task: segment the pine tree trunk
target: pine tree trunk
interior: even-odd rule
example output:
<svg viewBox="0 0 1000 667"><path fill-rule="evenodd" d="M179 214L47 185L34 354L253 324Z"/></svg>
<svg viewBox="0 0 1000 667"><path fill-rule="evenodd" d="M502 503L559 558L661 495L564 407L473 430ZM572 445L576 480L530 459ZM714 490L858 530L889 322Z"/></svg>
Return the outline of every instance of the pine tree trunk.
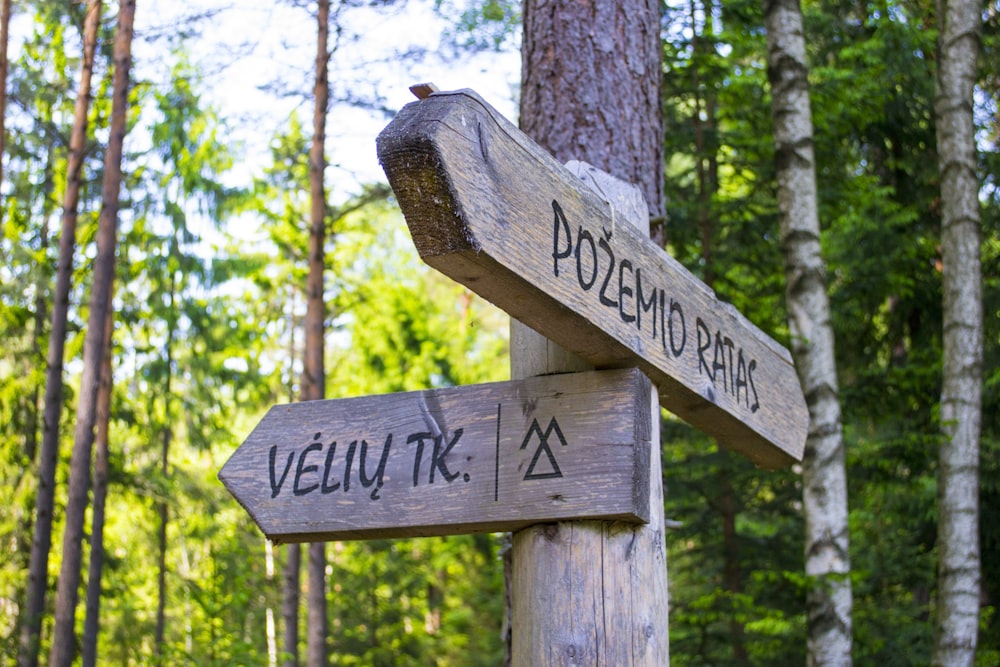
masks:
<svg viewBox="0 0 1000 667"><path fill-rule="evenodd" d="M6 146L5 142L7 97L7 82L9 65L8 56L9 28L11 16L12 0L0 0L0 187L3 182L3 162ZM3 207L2 195L0 196L0 211Z"/></svg>
<svg viewBox="0 0 1000 667"><path fill-rule="evenodd" d="M521 128L562 162L579 159L637 186L644 194L652 218L662 217L662 117L660 109L660 69L659 4L635 0L601 3L551 3L527 0L523 14ZM603 655L608 664L669 665L666 571L659 450L655 447L650 478L651 523L635 530L617 531L600 521L579 521L533 526L515 533L512 540L512 664L521 667L551 664L596 664ZM585 369L581 360L518 322L511 321L511 377ZM629 607L630 627L603 627L603 613L617 602ZM567 599L587 610L567 628L567 619L550 612ZM580 554L605 554L608 562L581 562ZM620 587L613 602L604 597L608 588ZM659 419L653 418L654 443L659 443ZM554 567L561 572L557 582L551 579Z"/></svg>
<svg viewBox="0 0 1000 667"><path fill-rule="evenodd" d="M278 667L278 645L276 633L276 628L273 609L269 599L265 611L265 630L268 659L268 667ZM264 539L265 553L265 560L266 586L268 590L273 590L274 567L273 545L270 540Z"/></svg>
<svg viewBox="0 0 1000 667"><path fill-rule="evenodd" d="M938 492L938 594L933 664L943 666L973 665L976 654L980 599L981 571L979 536L979 443L982 415L984 317L982 300L981 225L973 111L973 95L982 27L982 4L971 0L940 0L938 14L941 21L935 107L937 142L941 176L943 296L943 379L940 418L943 437L939 457Z"/></svg>
<svg viewBox="0 0 1000 667"><path fill-rule="evenodd" d="M96 663L98 639L102 573L105 556L103 534L105 519L105 503L107 493L110 419L112 384L112 368L111 357L113 330L113 315L109 308L106 319L104 337L105 352L102 364L98 397L93 482L93 503L88 580L86 591L86 611L82 644L82 667L94 667Z"/></svg>
<svg viewBox="0 0 1000 667"><path fill-rule="evenodd" d="M101 8L101 0L89 0L84 26L82 65L69 146L56 282L53 295L51 323L47 361L41 448L40 448L34 531L31 549L25 605L22 615L18 660L18 667L35 667L38 663L40 630L48 583L48 562L51 542L56 472L63 398L63 364L66 336L81 177L91 93L91 84Z"/></svg>
<svg viewBox="0 0 1000 667"><path fill-rule="evenodd" d="M301 573L301 546L297 544L289 544L286 548L286 560L284 570L282 616L284 625L283 641L285 658L282 663L284 667L297 667L298 663L300 585Z"/></svg>
<svg viewBox="0 0 1000 667"><path fill-rule="evenodd" d="M290 544L285 547L286 551L286 558L283 571L282 597L283 653L282 667L298 667L299 615L301 575L301 546L297 544ZM289 342L288 357L290 361L288 371L288 401L295 401L294 361L296 357L295 334L297 329L296 320L297 287L290 286L288 328Z"/></svg>
<svg viewBox="0 0 1000 667"><path fill-rule="evenodd" d="M25 361L30 367L25 368L26 375L33 372L45 358L42 349L48 305L46 297L50 280L48 271L39 271L35 283L36 292L31 341L31 357ZM48 142L42 193L42 224L39 231L39 254L46 255L50 245L51 218L56 207L53 197L55 187L54 178L54 171L56 159L56 145L52 142ZM25 459L34 462L39 446L39 426L42 421L42 412L44 408L40 400L45 383L34 383L32 387L29 410L25 428ZM30 555L30 545L26 537L30 531L28 527L18 538L19 542L28 543L18 551ZM26 470L24 474L30 474L30 470Z"/></svg>
<svg viewBox="0 0 1000 667"><path fill-rule="evenodd" d="M797 0L765 0L764 7L768 46L768 75L771 86L779 215L786 273L786 296L792 340L792 353L810 412L810 427L803 459L803 505L805 517L805 572L817 581L807 596L807 648L809 665L850 665L852 592L848 576L850 568L845 458L829 302L826 290L826 269L821 250L811 114L801 10Z"/></svg>
<svg viewBox="0 0 1000 667"><path fill-rule="evenodd" d="M81 575L82 545L90 479L97 397L101 364L104 353L104 325L111 303L114 270L123 145L126 123L135 0L120 0L114 50L113 99L108 147L105 156L101 214L99 218L88 324L84 345L84 360L70 468L61 568L57 591L52 652L50 656L50 667L71 667L76 649L75 616Z"/></svg>
<svg viewBox="0 0 1000 667"><path fill-rule="evenodd" d="M523 14L522 71L520 122L522 129L561 162L581 159L624 181L638 185L649 206L652 219L663 216L663 125L660 104L660 44L659 11L657 3L638 0L620 1L571 6L541 1L526 1Z"/></svg>
<svg viewBox="0 0 1000 667"><path fill-rule="evenodd" d="M712 0L704 0L699 13L704 17L703 27L698 28L699 6L692 0L690 4L690 20L693 27L691 48L696 62L691 68L695 105L692 121L693 125L698 208L697 219L701 243L701 257L703 268L703 280L708 287L715 288L714 244L717 222L713 203L718 193L718 163L716 142L712 138L716 133L716 92L710 87L703 87L700 79L699 66L702 58L711 57L715 48L712 37L714 33L714 9ZM725 591L733 596L741 595L744 590L740 559L740 542L736 526L740 507L732 481L732 476L736 463L734 453L717 445L717 455L719 462L719 493L717 506L722 527L723 586ZM745 627L735 613L729 618L730 638L734 666L750 664L745 644Z"/></svg>
<svg viewBox="0 0 1000 667"><path fill-rule="evenodd" d="M317 48L315 68L313 132L309 163L311 206L311 219L308 256L307 300L303 400L323 400L325 393L324 339L325 321L324 283L326 226L325 173L325 129L329 96L328 66L329 58L328 42L330 14L330 0L319 0L317 11ZM307 667L326 667L327 610L325 572L326 566L325 543L311 543L308 550L307 631Z"/></svg>
<svg viewBox="0 0 1000 667"><path fill-rule="evenodd" d="M159 500L156 507L158 519L157 542L157 600L154 645L155 664L163 665L166 625L167 586L166 581L167 565L166 561L169 509L166 500ZM173 346L176 324L173 314L175 309L175 278L172 272L168 279L169 286L168 303L168 325L164 348L165 376L163 397L164 401L164 420L161 430L161 452L160 469L165 482L169 474L169 454L172 438L173 418L171 406L173 357ZM175 231L175 246L180 246Z"/></svg>
<svg viewBox="0 0 1000 667"><path fill-rule="evenodd" d="M739 504L732 482L732 474L735 464L735 454L719 446L718 451L720 459L720 482L721 492L719 506L722 523L723 545L723 582L725 590L735 598L744 592L742 570L740 566L740 542L736 527L739 513ZM750 665L745 642L745 627L735 612L735 605L730 607L733 611L729 621L733 665Z"/></svg>

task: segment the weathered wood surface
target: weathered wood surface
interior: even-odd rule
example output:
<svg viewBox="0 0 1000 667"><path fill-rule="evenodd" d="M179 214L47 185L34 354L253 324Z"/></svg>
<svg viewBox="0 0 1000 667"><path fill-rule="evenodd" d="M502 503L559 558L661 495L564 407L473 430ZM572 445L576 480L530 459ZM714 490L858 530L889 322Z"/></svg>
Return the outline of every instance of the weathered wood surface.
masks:
<svg viewBox="0 0 1000 667"><path fill-rule="evenodd" d="M356 398L302 402L273 407L220 471L219 477L272 541L279 542L419 536L511 530L534 523L582 517L638 522L649 519L649 463L651 452L649 428L651 385L637 369L628 369L533 378L527 380Z"/></svg>
<svg viewBox="0 0 1000 667"><path fill-rule="evenodd" d="M597 367L639 366L657 385L662 406L765 468L777 468L801 459L808 426L808 414L790 354L631 225L615 217L608 203L471 91L437 92L404 107L377 139L379 157L423 260Z"/></svg>
<svg viewBox="0 0 1000 667"><path fill-rule="evenodd" d="M601 521L575 521L530 526L515 533L512 542L512 666L517 667L558 664L587 664L662 667L669 664L668 593L660 452L654 447L649 467L650 517L647 524L633 525ZM582 370L582 361L518 321L511 320L511 377L518 378L561 372ZM629 209L646 211L645 201L638 189L584 163L567 163L574 173L583 176L591 187L601 187L620 215ZM650 430L654 443L659 441L659 410L656 396L650 395ZM648 221L639 217L639 228Z"/></svg>
<svg viewBox="0 0 1000 667"><path fill-rule="evenodd" d="M662 478L659 448L651 449L648 477L651 510L648 524L630 525L621 522L577 520L532 525L513 533L512 577L512 666L517 667L558 664L660 666L669 664L668 597ZM511 321L511 377L527 377L536 373L550 373L579 368L579 361L521 323ZM657 398L650 392L648 400L651 438L659 442L659 412Z"/></svg>

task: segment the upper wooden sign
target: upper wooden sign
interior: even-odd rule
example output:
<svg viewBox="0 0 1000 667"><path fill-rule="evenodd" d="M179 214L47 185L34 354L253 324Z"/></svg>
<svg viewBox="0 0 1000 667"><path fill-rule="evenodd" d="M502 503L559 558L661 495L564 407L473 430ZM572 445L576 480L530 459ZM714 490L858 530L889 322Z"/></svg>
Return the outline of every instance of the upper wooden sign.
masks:
<svg viewBox="0 0 1000 667"><path fill-rule="evenodd" d="M273 407L220 471L218 476L271 540L280 542L437 535L514 530L536 523L585 518L640 522L649 520L650 426L654 407L651 384L636 368L547 376L509 382L344 399L301 402Z"/></svg>
<svg viewBox="0 0 1000 667"><path fill-rule="evenodd" d="M599 367L639 366L658 387L662 405L729 448L743 453L760 466L773 469L801 460L808 427L808 413L790 354L631 225L615 217L611 206L472 91L438 92L404 107L377 139L378 154L422 259L551 339Z"/></svg>

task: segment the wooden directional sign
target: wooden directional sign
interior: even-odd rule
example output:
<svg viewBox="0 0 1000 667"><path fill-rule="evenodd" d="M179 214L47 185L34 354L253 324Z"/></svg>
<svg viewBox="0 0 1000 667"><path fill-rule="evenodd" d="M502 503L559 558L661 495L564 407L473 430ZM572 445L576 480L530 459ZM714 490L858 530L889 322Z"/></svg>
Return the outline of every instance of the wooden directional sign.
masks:
<svg viewBox="0 0 1000 667"><path fill-rule="evenodd" d="M648 522L651 400L652 385L637 369L629 369L536 377L519 381L346 399L304 402L274 406L221 470L218 476L271 540L282 542L436 535L513 530L535 523L584 518Z"/></svg>
<svg viewBox="0 0 1000 667"><path fill-rule="evenodd" d="M662 405L693 425L766 468L776 468L801 459L808 426L808 413L789 353L750 322L631 225L616 219L611 206L470 90L435 94L406 106L378 137L378 154L423 260L561 345L599 367L639 366L658 387Z"/></svg>

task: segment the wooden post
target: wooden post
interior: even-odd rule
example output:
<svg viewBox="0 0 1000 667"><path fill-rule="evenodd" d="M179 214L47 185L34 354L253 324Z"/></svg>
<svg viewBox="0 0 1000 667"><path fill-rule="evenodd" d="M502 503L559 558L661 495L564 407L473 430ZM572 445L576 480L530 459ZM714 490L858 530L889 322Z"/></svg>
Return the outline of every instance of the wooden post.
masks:
<svg viewBox="0 0 1000 667"><path fill-rule="evenodd" d="M406 106L377 138L378 153L421 258L528 324L511 324L511 382L275 407L219 473L221 480L274 540L358 539L512 530L512 663L519 667L558 665L669 665L668 602L659 415L660 404L761 466L775 468L800 460L809 416L787 351L765 335L648 239L648 209L639 189L582 162L558 163L472 91L441 93L426 84L413 90L422 101ZM591 364L607 370L579 374Z"/></svg>
<svg viewBox="0 0 1000 667"><path fill-rule="evenodd" d="M668 601L660 446L659 403L655 389L650 392L651 409L650 488L650 523L639 526L607 521L577 521L535 525L514 533L512 548L512 663L514 667L537 667L545 665L645 665L661 667L669 664L668 623ZM511 323L511 376L515 379L586 369L587 363L514 319ZM581 175L624 221L648 228L648 221L623 202L638 202L638 211L647 211L639 190L584 164L566 165Z"/></svg>

